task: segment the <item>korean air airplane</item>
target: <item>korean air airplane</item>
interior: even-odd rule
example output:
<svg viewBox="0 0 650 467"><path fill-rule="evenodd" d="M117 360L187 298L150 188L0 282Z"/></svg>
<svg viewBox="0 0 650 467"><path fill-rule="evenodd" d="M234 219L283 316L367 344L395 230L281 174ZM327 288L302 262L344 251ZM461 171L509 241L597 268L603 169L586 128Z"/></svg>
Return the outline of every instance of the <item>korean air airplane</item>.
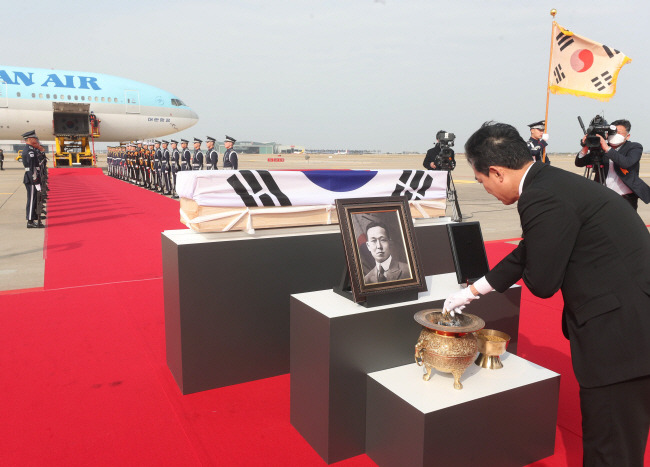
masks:
<svg viewBox="0 0 650 467"><path fill-rule="evenodd" d="M178 97L158 88L132 80L104 74L31 68L0 66L0 140L18 140L23 132L34 129L42 141L55 140L55 132L75 134L75 126L82 123L83 118L73 118L79 116L94 114L100 122L100 134L95 140L117 142L160 137L181 131L195 125L198 120L198 115Z"/></svg>

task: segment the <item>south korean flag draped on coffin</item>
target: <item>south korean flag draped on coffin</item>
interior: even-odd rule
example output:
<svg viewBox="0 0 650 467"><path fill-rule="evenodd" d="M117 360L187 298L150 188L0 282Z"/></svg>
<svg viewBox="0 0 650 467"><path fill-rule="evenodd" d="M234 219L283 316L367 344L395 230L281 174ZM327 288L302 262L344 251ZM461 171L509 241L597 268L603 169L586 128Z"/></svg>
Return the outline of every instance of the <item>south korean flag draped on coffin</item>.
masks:
<svg viewBox="0 0 650 467"><path fill-rule="evenodd" d="M445 201L446 195L447 171L401 170L381 170L377 171L359 170L272 171L256 170L210 172L206 171L188 171L178 173L177 193L180 197L192 199L201 206L260 207L333 205L336 199L395 196L404 196L411 201L440 200Z"/></svg>
<svg viewBox="0 0 650 467"><path fill-rule="evenodd" d="M607 101L615 94L618 75L621 67L632 60L620 51L578 35L563 28L553 21L553 40L551 54L551 68L548 85L551 92L558 94L570 94L598 99L602 101Z"/></svg>

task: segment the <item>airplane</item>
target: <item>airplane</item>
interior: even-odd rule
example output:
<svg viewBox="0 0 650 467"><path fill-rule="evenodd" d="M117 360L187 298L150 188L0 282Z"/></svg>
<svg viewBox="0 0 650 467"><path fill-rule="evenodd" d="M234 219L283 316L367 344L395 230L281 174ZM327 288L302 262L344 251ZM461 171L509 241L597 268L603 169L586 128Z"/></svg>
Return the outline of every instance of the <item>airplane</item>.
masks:
<svg viewBox="0 0 650 467"><path fill-rule="evenodd" d="M88 116L91 112L100 120L99 135L93 139L99 141L120 142L161 137L187 129L197 123L198 115L179 98L173 94L150 85L124 78L97 73L5 66L0 65L0 140L17 140L25 131L34 130L41 140L55 141L55 133L68 132L73 133L85 125L87 134Z"/></svg>
<svg viewBox="0 0 650 467"><path fill-rule="evenodd" d="M348 154L348 150L344 150L346 151L338 151L334 154L337 155L346 155Z"/></svg>

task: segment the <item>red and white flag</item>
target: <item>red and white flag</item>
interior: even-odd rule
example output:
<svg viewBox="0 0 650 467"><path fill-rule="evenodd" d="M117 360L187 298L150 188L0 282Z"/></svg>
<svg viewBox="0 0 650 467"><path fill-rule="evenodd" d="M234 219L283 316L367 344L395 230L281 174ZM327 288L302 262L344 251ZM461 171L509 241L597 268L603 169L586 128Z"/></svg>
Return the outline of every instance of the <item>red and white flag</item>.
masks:
<svg viewBox="0 0 650 467"><path fill-rule="evenodd" d="M632 60L620 51L578 35L560 26L554 21L553 26L553 40L551 52L551 67L548 85L551 92L555 94L570 94L598 99L602 101L607 101L615 94L618 75L621 67Z"/></svg>

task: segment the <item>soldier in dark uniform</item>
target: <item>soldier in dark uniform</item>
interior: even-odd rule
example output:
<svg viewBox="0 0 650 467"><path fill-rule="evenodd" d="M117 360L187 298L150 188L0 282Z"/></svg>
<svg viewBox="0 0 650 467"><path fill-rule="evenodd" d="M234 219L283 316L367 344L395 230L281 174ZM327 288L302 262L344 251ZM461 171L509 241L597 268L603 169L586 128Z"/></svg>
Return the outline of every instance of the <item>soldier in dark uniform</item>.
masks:
<svg viewBox="0 0 650 467"><path fill-rule="evenodd" d="M236 141L235 139L227 135L224 144L226 150L223 157L223 170L238 170L238 154L234 151L233 146Z"/></svg>
<svg viewBox="0 0 650 467"><path fill-rule="evenodd" d="M198 139L199 138L194 138L194 155L192 159L192 170L202 170L204 166L204 156L201 150L201 146L202 140Z"/></svg>
<svg viewBox="0 0 650 467"><path fill-rule="evenodd" d="M172 198L178 198L178 195L176 193L176 177L180 167L180 151L177 149L178 141L172 139L171 142L172 151L171 152L171 171L172 177L171 175L172 185Z"/></svg>
<svg viewBox="0 0 650 467"><path fill-rule="evenodd" d="M161 191L162 183L161 168L162 170L162 156L161 141L155 139L154 144L155 151L154 154L154 166L153 170L154 174L154 189L157 191Z"/></svg>
<svg viewBox="0 0 650 467"><path fill-rule="evenodd" d="M527 125L530 129L531 136L527 143L532 159L535 161L543 162L550 165L550 161L546 153L548 135L544 133L545 125L545 121L544 120Z"/></svg>
<svg viewBox="0 0 650 467"><path fill-rule="evenodd" d="M155 153L154 144L150 143L148 146L147 170L148 182L147 189L153 190L154 188L155 173L154 172L155 161L154 157Z"/></svg>
<svg viewBox="0 0 650 467"><path fill-rule="evenodd" d="M25 170L23 181L27 191L26 215L27 223L27 228L43 228L44 226L37 216L38 193L41 189L40 180L40 170L38 161L39 155L39 141L34 130L22 134L22 136L27 144L22 152L22 160Z"/></svg>
<svg viewBox="0 0 650 467"><path fill-rule="evenodd" d="M0 149L0 170L4 171L5 169L3 168L4 158L4 153L2 149Z"/></svg>
<svg viewBox="0 0 650 467"><path fill-rule="evenodd" d="M214 149L215 139L209 136L208 136L206 140L207 149L206 156L206 170L217 170L218 154L217 150Z"/></svg>
<svg viewBox="0 0 650 467"><path fill-rule="evenodd" d="M181 139L181 146L182 150L181 157L180 171L192 170L191 161L192 163L192 157L191 152L188 147L189 141L185 139Z"/></svg>
<svg viewBox="0 0 650 467"><path fill-rule="evenodd" d="M171 195L171 184L170 180L171 166L171 156L170 152L168 148L169 142L163 139L162 144L161 173L161 182L162 190L163 194L167 195Z"/></svg>

